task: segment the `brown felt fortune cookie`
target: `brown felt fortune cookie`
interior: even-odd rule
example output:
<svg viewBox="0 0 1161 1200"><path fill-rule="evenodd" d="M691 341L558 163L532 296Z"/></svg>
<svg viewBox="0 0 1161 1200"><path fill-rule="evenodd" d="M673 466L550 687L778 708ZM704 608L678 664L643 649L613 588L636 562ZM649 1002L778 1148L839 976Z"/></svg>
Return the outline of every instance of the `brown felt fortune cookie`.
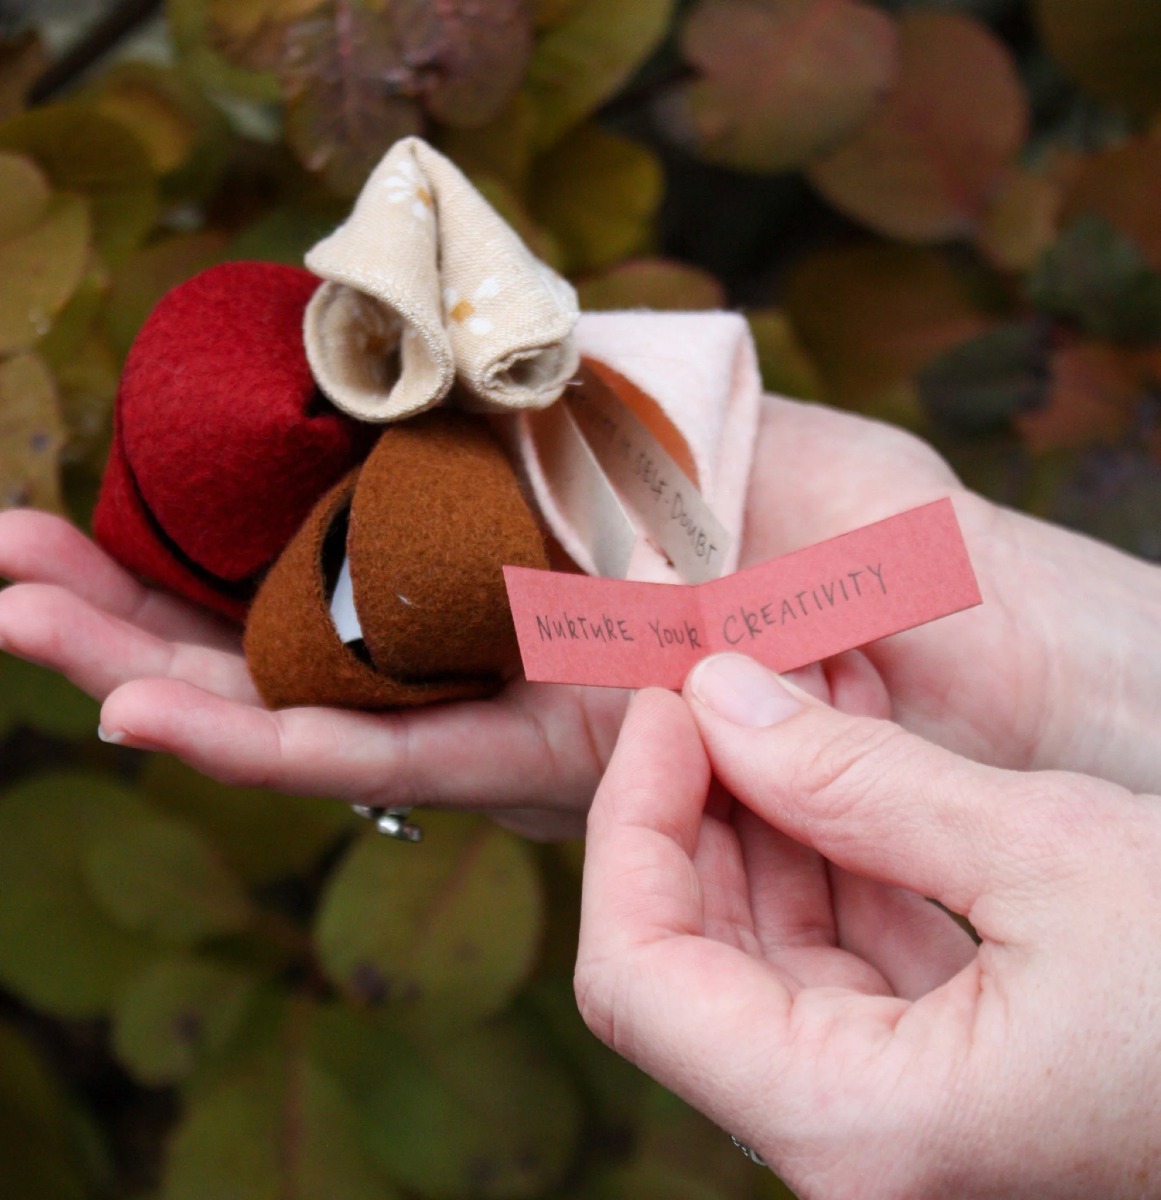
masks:
<svg viewBox="0 0 1161 1200"><path fill-rule="evenodd" d="M496 691L517 661L517 646L503 579L503 564L547 567L543 537L508 461L483 418L443 408L385 427L368 459L323 496L267 575L250 609L243 645L257 689L269 706L328 705L374 709L484 696ZM348 571L359 637L344 639L331 608L343 570Z"/></svg>

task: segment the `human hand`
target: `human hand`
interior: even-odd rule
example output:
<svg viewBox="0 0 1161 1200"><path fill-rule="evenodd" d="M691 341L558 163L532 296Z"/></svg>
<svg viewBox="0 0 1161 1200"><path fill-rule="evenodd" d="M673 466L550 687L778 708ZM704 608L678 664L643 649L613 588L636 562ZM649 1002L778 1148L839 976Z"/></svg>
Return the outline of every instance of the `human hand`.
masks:
<svg viewBox="0 0 1161 1200"><path fill-rule="evenodd" d="M749 492L743 565L764 560L946 495L952 498L983 595L983 606L877 642L863 650L883 681L895 721L927 738L985 763L1021 769L1063 768L1096 775L1139 790L1161 790L1161 661L1156 632L1161 623L1161 570L1110 547L993 504L967 491L931 447L901 430L836 410L768 397Z"/></svg>
<svg viewBox="0 0 1161 1200"><path fill-rule="evenodd" d="M173 753L203 773L227 782L300 793L323 793L355 804L475 808L529 837L556 838L582 834L585 813L614 744L627 701L624 690L532 685L517 676L494 699L378 714L309 707L269 713L261 704L246 669L237 629L174 597L140 584L105 553L60 518L25 510L0 513L0 576L15 582L0 594L0 647L61 672L102 703L103 736L130 746ZM801 678L843 705L880 712L886 702L874 673L856 656L844 656L827 666L829 684L816 667Z"/></svg>
<svg viewBox="0 0 1161 1200"><path fill-rule="evenodd" d="M884 715L890 702L898 721L975 758L1011 766L1067 764L1131 784L1153 772L1160 665L1139 650L1155 628L1154 570L1101 546L1002 511L963 490L934 450L899 430L821 407L768 397L764 407L740 561L744 567L931 499L952 495L987 599L984 606L814 668L802 677L842 710ZM235 631L180 601L143 587L66 524L41 513L0 513L0 575L18 583L0 594L0 640L10 651L55 668L103 702L104 730L127 744L169 751L216 779L295 792L325 792L353 803L477 807L529 836L558 837L577 832L614 743L627 700L625 692L528 684L517 677L493 700L374 715L310 708L271 714L260 707L246 671ZM1097 702L1080 718L1070 712L1065 682L1071 675L1088 679Z"/></svg>
<svg viewBox="0 0 1161 1200"><path fill-rule="evenodd" d="M637 696L590 814L576 983L581 1011L596 1034L757 1150L804 1199L1138 1197L1161 1194L1161 1027L1155 998L1161 989L1161 806L1111 784L1065 773L1018 774L969 762L880 720L847 717L791 689L752 661L725 655L696 667L683 699L655 690ZM983 941L979 948L925 895L970 918Z"/></svg>
<svg viewBox="0 0 1161 1200"><path fill-rule="evenodd" d="M567 837L583 832L584 814L613 745L625 707L625 694L614 690L536 686L515 678L495 699L376 714L325 708L301 708L271 712L262 705L246 668L238 629L173 596L142 585L76 529L58 517L29 510L0 512L0 576L20 581L0 592L0 648L58 670L102 703L101 735L120 744L173 753L200 771L222 781L298 793L330 795L353 804L477 808L532 838Z"/></svg>

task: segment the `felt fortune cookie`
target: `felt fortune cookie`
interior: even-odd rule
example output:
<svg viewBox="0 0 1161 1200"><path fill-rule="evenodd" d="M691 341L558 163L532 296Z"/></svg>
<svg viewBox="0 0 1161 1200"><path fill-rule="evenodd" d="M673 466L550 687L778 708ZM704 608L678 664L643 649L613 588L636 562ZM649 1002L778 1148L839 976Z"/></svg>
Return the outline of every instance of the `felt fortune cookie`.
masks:
<svg viewBox="0 0 1161 1200"><path fill-rule="evenodd" d="M361 460L372 440L365 428L331 407L319 392L308 364L302 340L303 314L320 281L306 270L274 264L232 263L209 269L167 293L149 316L128 355L114 416L114 441L93 522L96 539L120 562L149 580L233 619L241 619L264 571L293 536L319 497Z"/></svg>
<svg viewBox="0 0 1161 1200"><path fill-rule="evenodd" d="M268 574L250 610L244 642L248 664L261 696L272 707L325 704L368 709L410 705L493 694L517 660L517 646L502 573L503 564L547 567L542 534L506 458L483 418L438 408L402 423L386 425L370 456L319 502ZM334 595L342 575L349 574L357 622L356 637L344 637L334 618Z"/></svg>

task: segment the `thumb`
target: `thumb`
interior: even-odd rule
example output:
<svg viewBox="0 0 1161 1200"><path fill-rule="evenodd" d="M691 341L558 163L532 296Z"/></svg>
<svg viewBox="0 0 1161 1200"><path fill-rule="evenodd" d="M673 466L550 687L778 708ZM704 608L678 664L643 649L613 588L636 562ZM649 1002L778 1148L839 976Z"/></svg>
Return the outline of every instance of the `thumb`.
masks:
<svg viewBox="0 0 1161 1200"><path fill-rule="evenodd" d="M888 721L842 715L748 658L727 653L701 661L686 682L686 695L716 776L737 799L769 823L849 871L937 899L955 912L967 913L979 897L1027 876L1027 856L1034 844L1026 801L1032 795L1024 777L966 760L910 734Z"/></svg>

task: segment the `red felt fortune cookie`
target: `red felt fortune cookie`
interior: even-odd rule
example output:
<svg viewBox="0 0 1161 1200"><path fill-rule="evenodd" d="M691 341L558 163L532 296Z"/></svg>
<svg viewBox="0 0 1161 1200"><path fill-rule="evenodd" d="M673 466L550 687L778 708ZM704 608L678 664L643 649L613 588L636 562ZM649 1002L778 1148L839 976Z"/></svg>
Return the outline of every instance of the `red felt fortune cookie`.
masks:
<svg viewBox="0 0 1161 1200"><path fill-rule="evenodd" d="M318 499L364 457L371 440L366 429L335 410L318 392L303 349L303 313L320 280L305 270L276 264L230 263L207 270L167 294L146 321L129 354L118 395L112 449L94 519L95 537L122 563L148 579L224 615L241 620L264 573L294 535Z"/></svg>

